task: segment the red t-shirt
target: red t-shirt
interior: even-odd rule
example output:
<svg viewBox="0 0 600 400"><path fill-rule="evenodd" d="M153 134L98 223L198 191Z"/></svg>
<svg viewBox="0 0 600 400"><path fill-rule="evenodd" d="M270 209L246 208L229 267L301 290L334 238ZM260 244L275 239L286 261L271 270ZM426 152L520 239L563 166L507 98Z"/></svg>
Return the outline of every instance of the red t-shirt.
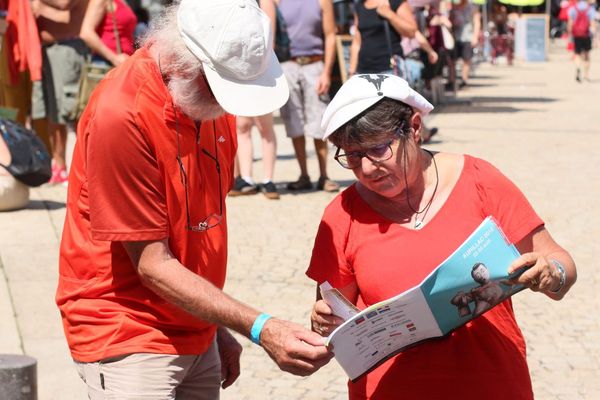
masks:
<svg viewBox="0 0 600 400"><path fill-rule="evenodd" d="M412 230L389 221L371 209L358 193L354 185L336 197L326 210L320 225L307 275L319 283L327 280L335 287L343 287L355 281L359 289L358 308L363 308L396 295L419 284L429 273L450 255L488 215L494 217L511 242L516 243L543 223L518 188L488 162L464 155L464 166L460 177L445 204L421 230ZM355 383L349 383L350 399L356 399L495 399L533 399L533 394L526 360L525 341L515 319L510 298L485 314L473 320L445 337L424 343L395 356Z"/></svg>
<svg viewBox="0 0 600 400"><path fill-rule="evenodd" d="M134 53L134 33L137 22L137 18L135 14L127 4L122 0L114 0L115 12L113 13L106 11L104 18L98 26L96 31L103 43L113 51L117 53L116 38L114 31L115 21L122 53L130 55Z"/></svg>
<svg viewBox="0 0 600 400"><path fill-rule="evenodd" d="M179 133L180 152L187 175L189 208L192 223L197 223L219 210L221 196L225 213L224 199L232 183L232 167L237 144L234 117L226 116L199 126L174 107L157 65L151 58L147 48L142 48L123 64L109 73L94 92L79 123L69 182L66 217L60 249L59 278L56 300L61 312L65 332L74 360L91 362L113 356L138 352L173 354L198 354L204 352L212 341L216 327L212 324L199 320L161 298L142 284L121 242L159 240L167 238L171 252L184 266L221 288L224 284L227 253L226 218L217 226L205 232L186 231L185 191L177 160L177 129ZM216 162L202 150L218 158L221 169L221 195Z"/></svg>

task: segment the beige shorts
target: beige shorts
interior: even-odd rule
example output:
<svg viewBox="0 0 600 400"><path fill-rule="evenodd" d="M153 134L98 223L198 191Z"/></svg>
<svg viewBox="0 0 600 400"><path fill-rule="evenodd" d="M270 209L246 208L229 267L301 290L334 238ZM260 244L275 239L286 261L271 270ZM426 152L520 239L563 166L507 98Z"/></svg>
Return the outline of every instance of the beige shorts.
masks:
<svg viewBox="0 0 600 400"><path fill-rule="evenodd" d="M301 65L293 61L288 61L281 64L282 68L287 80L290 91L290 96L288 101L280 110L281 116L285 125L287 136L292 138L306 135L314 138L321 139L324 133L320 127L322 116L330 100L328 95L318 96L316 90L319 79L324 67L323 61L319 61L309 64Z"/></svg>
<svg viewBox="0 0 600 400"><path fill-rule="evenodd" d="M34 82L32 97L32 119L47 118L54 123L63 124L72 121L70 116L76 105L80 79L82 69L88 50L83 41L79 39L73 39L42 46L42 56L43 60L42 71L42 79L41 83Z"/></svg>
<svg viewBox="0 0 600 400"><path fill-rule="evenodd" d="M88 395L91 400L148 400L152 399L171 400L218 400L220 395L221 367L216 340L207 351L200 355L176 355L139 353L106 359L99 362L87 363L75 362L78 373L88 388Z"/></svg>

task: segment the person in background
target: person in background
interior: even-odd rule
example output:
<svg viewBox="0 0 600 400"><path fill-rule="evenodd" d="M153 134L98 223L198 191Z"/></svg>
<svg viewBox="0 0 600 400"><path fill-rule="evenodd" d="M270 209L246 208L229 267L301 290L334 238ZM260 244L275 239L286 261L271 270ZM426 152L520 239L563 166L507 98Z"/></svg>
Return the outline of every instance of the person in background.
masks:
<svg viewBox="0 0 600 400"><path fill-rule="evenodd" d="M58 286L56 297L71 355L92 399L219 399L220 388L230 386L239 376L241 346L229 332L230 328L258 343L282 370L299 375L311 374L331 359L320 336L301 326L263 313L223 293L228 253L226 195L232 184L236 146L235 115L263 115L281 106L290 96L284 75L271 48L270 21L253 0L182 0L167 9L162 19L154 22L142 46L131 58L110 71L97 87L80 119L67 196L67 208L60 249Z"/></svg>
<svg viewBox="0 0 600 400"><path fill-rule="evenodd" d="M319 165L320 176L317 183L317 189L332 192L338 191L340 186L328 177L327 168L328 147L326 142L321 139L323 133L318 125L329 99L329 91L331 84L331 78L335 57L335 20L332 0L279 0L279 8L286 22L290 43L291 60L281 63L290 88L290 98L280 111L286 130L287 136L291 138L300 170L299 180L288 183L287 189L293 191L313 189L313 185L308 172L305 136L312 137Z"/></svg>
<svg viewBox="0 0 600 400"><path fill-rule="evenodd" d="M354 22L355 29L352 39L350 51L350 64L349 71L350 75L370 73L395 73L390 57L390 50L385 25L387 23L391 42L391 52L396 56L395 61L403 64L395 66L397 70L414 85L417 79L413 79L410 75L421 77L421 70L418 66L415 71L415 62L406 60L408 53L404 51L401 44L414 39L415 46L422 46L431 58L437 60L437 54L432 54L433 50L419 30L418 25L411 8L408 2L403 0L364 0L355 3ZM438 127L424 128L423 140L427 141L438 132Z"/></svg>
<svg viewBox="0 0 600 400"><path fill-rule="evenodd" d="M232 189L229 193L230 196L235 196L255 194L260 189L268 199L279 199L279 194L273 181L273 177L276 159L277 143L273 123L273 114L269 113L264 115L255 117L250 117L238 116L236 119L238 142L237 158L238 162L239 174L236 178ZM261 136L262 149L263 181L260 185L255 184L252 174L253 154L253 150L251 132L253 126L256 126ZM271 23L271 31L275 32L276 23L275 10L275 4L273 0L260 0L259 4L261 8L270 19Z"/></svg>
<svg viewBox="0 0 600 400"><path fill-rule="evenodd" d="M127 3L123 0L89 0L88 6L81 27L80 36L87 45L92 51L92 61L96 63L101 63L116 66L120 64L128 58L134 51L134 32L137 22L137 17Z"/></svg>
<svg viewBox="0 0 600 400"><path fill-rule="evenodd" d="M596 25L595 27L596 11L593 4L588 4L587 0L581 0L568 10L568 31L574 43L574 61L576 68L576 73L575 78L577 82L582 82L582 68L583 70L583 79L589 81L590 58L590 53L592 46L592 39L595 33Z"/></svg>
<svg viewBox="0 0 600 400"><path fill-rule="evenodd" d="M478 46L481 29L481 15L478 7L471 4L469 0L460 0L459 4L453 4L450 14L450 20L452 24L453 32L455 40L454 59L462 59L461 76L461 80L458 86L461 89L467 86L470 75L474 49ZM456 84L452 81L452 85Z"/></svg>
<svg viewBox="0 0 600 400"><path fill-rule="evenodd" d="M32 119L47 118L52 160L52 176L49 183L54 184L67 183L68 177L66 155L67 123L72 123L71 116L75 107L83 63L88 52L88 48L79 36L88 1L84 0L34 0L32 7L45 10L37 14L37 24L42 44L42 76L41 85L33 85L32 104ZM38 1L40 5L33 5Z"/></svg>
<svg viewBox="0 0 600 400"><path fill-rule="evenodd" d="M491 216L521 254L507 269L507 275L519 275L510 281L555 300L562 300L576 280L576 266L569 253L556 243L540 218L521 191L491 163L469 155L430 151L421 147L422 119L433 107L420 94L409 88L407 82L395 75L354 75L343 85L327 108L322 122L326 137L337 147L335 158L342 167L352 170L358 181L333 199L324 212L317 234L307 275L319 284L327 281L361 310L416 286L461 245L486 217ZM388 400L398 398L398 392L405 399L515 399L530 400L534 397L527 363L525 341L514 315L511 299L507 300L444 337L412 347L389 359L364 377L348 384L350 399ZM310 317L313 329L326 337L342 322L325 302L318 297Z"/></svg>

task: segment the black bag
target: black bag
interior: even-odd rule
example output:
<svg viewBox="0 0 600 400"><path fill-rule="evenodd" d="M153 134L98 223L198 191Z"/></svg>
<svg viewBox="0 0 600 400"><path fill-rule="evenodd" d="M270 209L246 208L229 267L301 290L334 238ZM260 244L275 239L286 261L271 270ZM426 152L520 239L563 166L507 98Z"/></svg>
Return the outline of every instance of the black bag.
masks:
<svg viewBox="0 0 600 400"><path fill-rule="evenodd" d="M290 49L290 42L289 37L287 31L287 24L276 2L272 1L275 8L275 14L274 51L280 63L287 61L291 58ZM260 0L256 0L258 4L260 8Z"/></svg>
<svg viewBox="0 0 600 400"><path fill-rule="evenodd" d="M276 18L275 41L274 50L279 62L283 62L287 61L291 58L290 49L290 42L289 37L287 31L287 25L285 20L279 9L279 7L275 6L276 14Z"/></svg>
<svg viewBox="0 0 600 400"><path fill-rule="evenodd" d="M0 132L8 148L11 155L11 161L10 165L2 165L12 175L18 180L27 185L33 187L39 186L49 181L51 177L51 157L43 142L35 132L28 129L16 122L4 118L0 118Z"/></svg>

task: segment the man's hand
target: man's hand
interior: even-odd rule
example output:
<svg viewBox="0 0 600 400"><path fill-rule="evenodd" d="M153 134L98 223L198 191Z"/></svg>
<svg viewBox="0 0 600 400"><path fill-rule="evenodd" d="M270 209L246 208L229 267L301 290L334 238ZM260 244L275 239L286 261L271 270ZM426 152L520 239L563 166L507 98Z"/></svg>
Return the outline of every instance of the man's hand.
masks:
<svg viewBox="0 0 600 400"><path fill-rule="evenodd" d="M260 339L261 345L273 360L274 360L281 370L300 376L307 376L315 372L330 361L333 356L324 345L324 339L320 336L295 323L274 318L270 318L265 324L261 332Z"/></svg>
<svg viewBox="0 0 600 400"><path fill-rule="evenodd" d="M226 328L219 327L217 331L217 341L221 363L221 387L224 389L233 384L240 374L240 358L242 351L242 347Z"/></svg>
<svg viewBox="0 0 600 400"><path fill-rule="evenodd" d="M325 72L323 72L320 76L317 85L317 94L320 96L328 94L331 85L331 81L329 75Z"/></svg>

